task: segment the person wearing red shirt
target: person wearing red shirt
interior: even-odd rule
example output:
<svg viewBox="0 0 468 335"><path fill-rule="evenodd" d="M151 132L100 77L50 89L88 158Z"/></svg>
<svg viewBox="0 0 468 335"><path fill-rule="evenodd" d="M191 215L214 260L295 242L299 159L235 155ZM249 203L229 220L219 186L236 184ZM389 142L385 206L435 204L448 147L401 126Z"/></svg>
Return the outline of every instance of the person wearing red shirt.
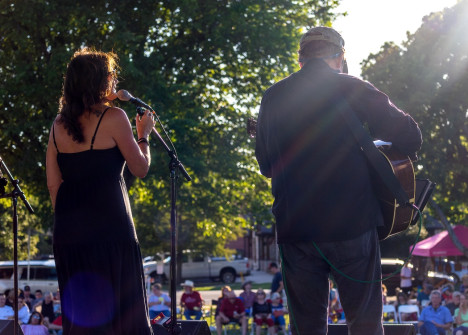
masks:
<svg viewBox="0 0 468 335"><path fill-rule="evenodd" d="M184 292L181 297L181 301L180 304L183 309L184 307L184 315L187 320L192 320L191 316L195 316L195 320L200 320L202 316L202 300L200 295L198 291L193 291L194 284L191 280L187 280L181 284L184 288Z"/></svg>
<svg viewBox="0 0 468 335"><path fill-rule="evenodd" d="M226 298L222 302L219 309L219 313L216 317L216 324L217 334L221 335L222 326L231 322L237 323L241 325L242 335L246 335L247 325L247 321L245 315L245 310L244 305L241 299L237 298L233 290L226 294Z"/></svg>
<svg viewBox="0 0 468 335"><path fill-rule="evenodd" d="M63 330L62 323L62 317L60 314L53 322L48 325L48 329L51 330L55 330L59 331ZM59 334L62 334L60 331Z"/></svg>

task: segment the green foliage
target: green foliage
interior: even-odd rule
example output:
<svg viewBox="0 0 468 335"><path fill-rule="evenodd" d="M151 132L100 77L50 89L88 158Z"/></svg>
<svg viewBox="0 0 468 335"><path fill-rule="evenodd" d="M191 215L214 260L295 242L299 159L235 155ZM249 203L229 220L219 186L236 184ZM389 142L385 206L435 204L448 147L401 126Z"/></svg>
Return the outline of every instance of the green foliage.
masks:
<svg viewBox="0 0 468 335"><path fill-rule="evenodd" d="M466 21L468 17L468 1L463 0L452 8L424 17L422 26L413 34L408 34L408 39L401 48L391 43L386 43L377 54L371 55L363 63L363 76L389 95L395 103L411 114L419 124L423 133L423 146L419 155L421 159L415 164L418 176L429 178L438 184L433 197L443 210L452 224L466 221L468 213L468 135L468 96L465 91L468 84L468 36L465 30Z"/></svg>
<svg viewBox="0 0 468 335"><path fill-rule="evenodd" d="M21 200L18 198L17 210L18 208L18 237L17 241L18 247L18 259L27 259L28 255L28 247L31 256L37 254L39 250L38 247L43 246L42 252L48 254L52 253L50 232L44 231L44 227L39 224L38 218L29 214L24 210L19 209L24 206ZM13 244L13 205L10 198L0 199L0 254L3 260L12 260L14 247ZM37 204L37 198L26 193L26 196L33 207ZM6 188L7 193L11 192L12 188ZM41 242L49 242L44 244Z"/></svg>
<svg viewBox="0 0 468 335"><path fill-rule="evenodd" d="M34 220L37 229L46 232L52 229L52 213L45 181L45 152L51 123L57 111L63 77L68 62L74 51L83 46L92 46L105 51L114 50L121 59L120 87L135 93L154 107L169 130L169 135L177 148L179 157L193 178L191 184L178 180L178 199L179 249L201 247L209 252L222 253L225 242L240 235L244 228L271 218L269 211L271 199L268 183L258 173L253 154L253 144L245 130L246 120L256 109L263 91L276 80L295 70L297 44L303 28L318 24L329 24L334 17L330 11L338 5L338 0L236 0L198 1L194 0L128 1L10 1L0 0L0 152L14 174L22 180L22 186L35 201L36 219L29 219L23 208L19 208L23 219L19 229L29 225L25 220ZM144 180L135 181L130 191L135 221L144 255L169 250L170 182L167 166L169 160L159 144L152 140L153 163L149 174ZM10 249L7 237L0 244ZM9 254L2 248L0 256L5 259ZM2 228L7 225L2 215Z"/></svg>

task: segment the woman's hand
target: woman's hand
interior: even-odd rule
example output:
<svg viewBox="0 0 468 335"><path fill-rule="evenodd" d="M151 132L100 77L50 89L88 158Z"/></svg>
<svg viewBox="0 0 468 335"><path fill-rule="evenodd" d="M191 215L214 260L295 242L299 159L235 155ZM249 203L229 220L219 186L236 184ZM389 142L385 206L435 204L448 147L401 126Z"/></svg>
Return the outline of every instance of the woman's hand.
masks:
<svg viewBox="0 0 468 335"><path fill-rule="evenodd" d="M138 138L138 139L143 138L149 139L148 138L151 133L153 126L154 128L155 122L153 112L146 110L142 116L137 115L136 120L136 127Z"/></svg>

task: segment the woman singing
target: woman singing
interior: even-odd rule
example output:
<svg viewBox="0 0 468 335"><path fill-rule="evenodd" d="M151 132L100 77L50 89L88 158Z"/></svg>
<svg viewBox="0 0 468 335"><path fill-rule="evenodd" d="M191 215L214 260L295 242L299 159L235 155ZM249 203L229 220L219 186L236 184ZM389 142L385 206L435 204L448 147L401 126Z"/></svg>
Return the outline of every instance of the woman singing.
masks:
<svg viewBox="0 0 468 335"><path fill-rule="evenodd" d="M147 112L141 117L136 117L137 142L134 137L129 119L123 110L112 106L110 98L116 89L117 56L113 53L105 53L85 48L76 52L68 65L58 114L51 127L47 152L47 182L54 211L53 247L61 296L64 335L109 334L152 334L149 322L142 264L139 246L134 226L126 187L122 174L125 163L134 176L142 178L147 174L151 161L148 139L154 124L153 114Z"/></svg>

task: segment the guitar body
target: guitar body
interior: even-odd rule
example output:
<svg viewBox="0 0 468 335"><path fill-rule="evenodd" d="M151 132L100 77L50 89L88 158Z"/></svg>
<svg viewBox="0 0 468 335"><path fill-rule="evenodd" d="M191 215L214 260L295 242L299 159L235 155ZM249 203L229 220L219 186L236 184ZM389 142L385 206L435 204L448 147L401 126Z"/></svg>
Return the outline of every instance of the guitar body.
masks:
<svg viewBox="0 0 468 335"><path fill-rule="evenodd" d="M384 227L378 227L379 240L383 240L391 236L406 230L411 224L414 213L412 207L400 207L390 190L384 184L374 170L371 174L373 180L374 190L380 204L384 219ZM389 146L378 146L378 148L387 160L403 189L407 194L412 204L415 202L415 178L413 166L410 159Z"/></svg>

